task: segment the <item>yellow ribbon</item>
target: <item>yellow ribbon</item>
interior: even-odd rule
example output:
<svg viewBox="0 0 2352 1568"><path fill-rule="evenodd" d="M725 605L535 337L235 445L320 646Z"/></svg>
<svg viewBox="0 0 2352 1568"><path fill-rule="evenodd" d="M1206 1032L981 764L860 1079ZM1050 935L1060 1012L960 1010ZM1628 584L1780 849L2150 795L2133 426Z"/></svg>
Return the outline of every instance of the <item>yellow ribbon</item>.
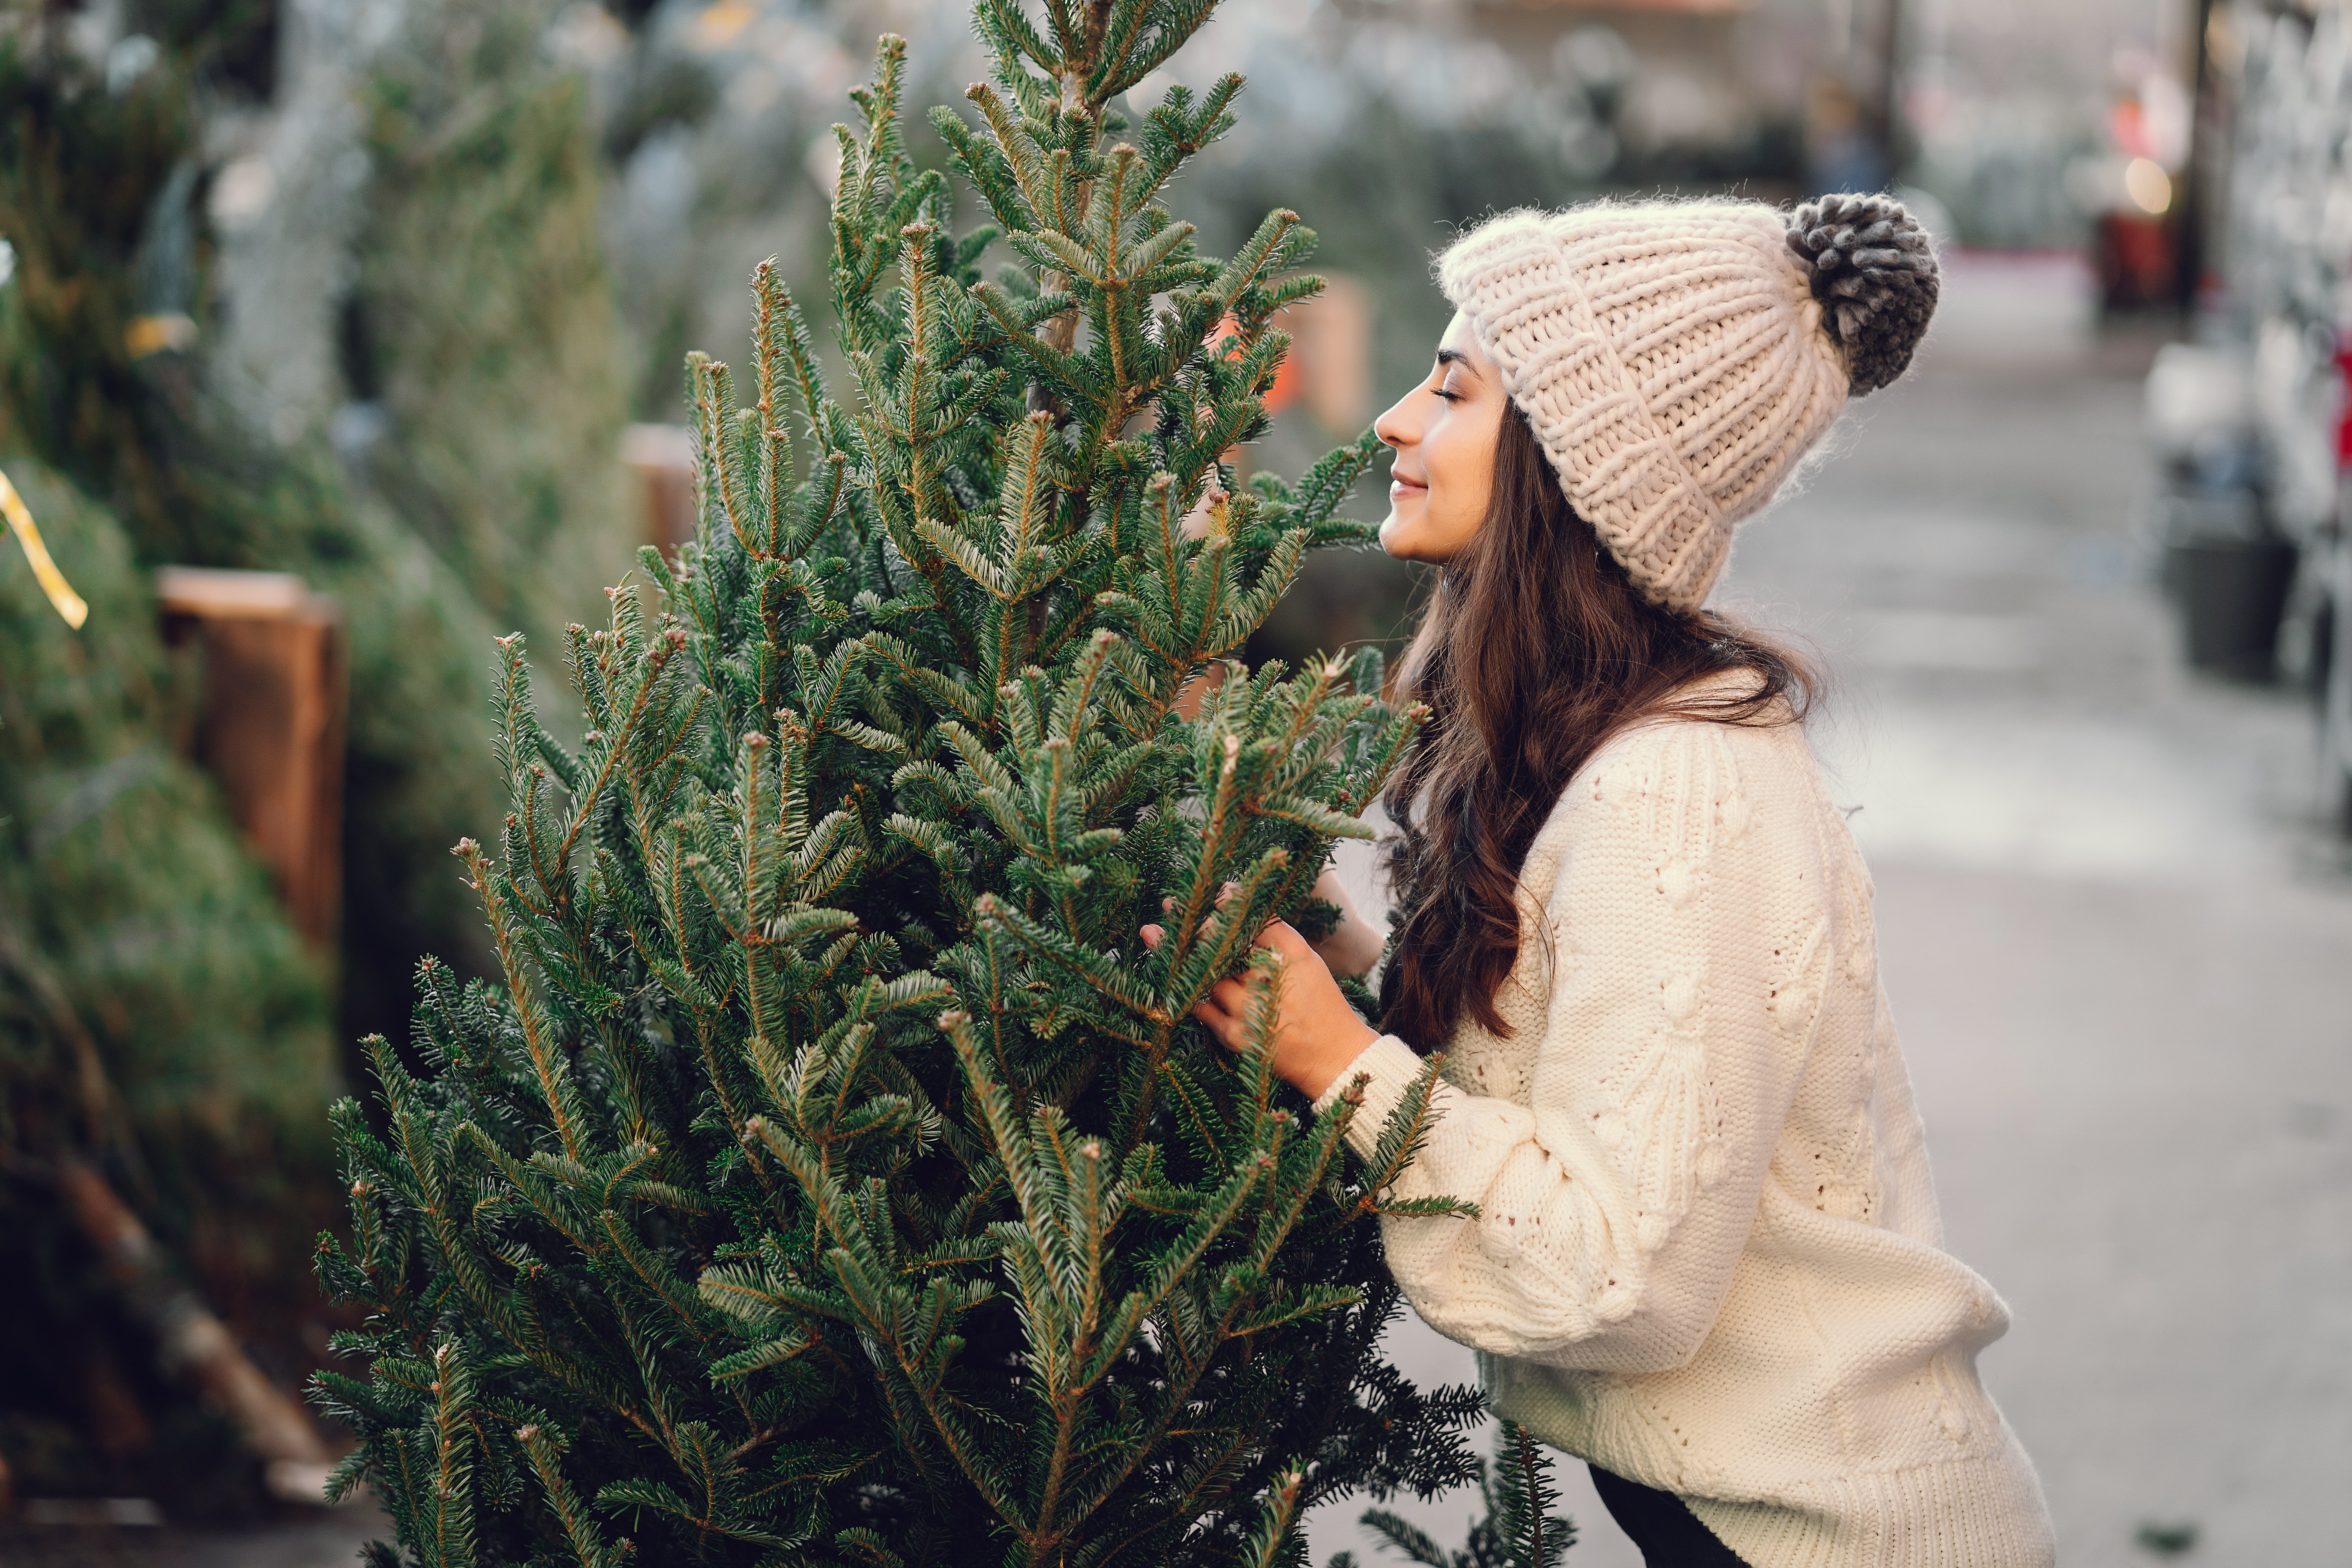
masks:
<svg viewBox="0 0 2352 1568"><path fill-rule="evenodd" d="M0 472L0 510L20 544L37 580L55 609L71 628L79 629L87 619L88 605L75 593L49 555L28 508L4 472Z"/></svg>

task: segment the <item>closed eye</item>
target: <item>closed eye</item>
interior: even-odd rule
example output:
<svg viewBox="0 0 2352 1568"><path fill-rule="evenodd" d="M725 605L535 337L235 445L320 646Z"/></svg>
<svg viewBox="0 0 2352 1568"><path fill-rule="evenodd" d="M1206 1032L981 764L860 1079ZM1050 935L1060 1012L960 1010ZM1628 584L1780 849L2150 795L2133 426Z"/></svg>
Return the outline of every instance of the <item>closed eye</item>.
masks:
<svg viewBox="0 0 2352 1568"><path fill-rule="evenodd" d="M1465 354L1455 349L1440 349L1435 356L1437 370L1442 376L1439 384L1432 388L1433 395L1448 402L1460 401L1465 395L1455 390L1453 384L1457 376L1469 375L1475 379L1475 374Z"/></svg>

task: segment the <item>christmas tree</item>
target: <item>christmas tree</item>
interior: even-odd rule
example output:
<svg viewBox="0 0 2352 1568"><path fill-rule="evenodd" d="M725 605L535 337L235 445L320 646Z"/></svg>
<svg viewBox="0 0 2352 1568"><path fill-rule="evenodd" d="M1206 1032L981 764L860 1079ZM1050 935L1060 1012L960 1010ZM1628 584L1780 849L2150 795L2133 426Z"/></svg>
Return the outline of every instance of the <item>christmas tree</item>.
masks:
<svg viewBox="0 0 2352 1568"><path fill-rule="evenodd" d="M1390 1510L1368 1510L1360 1522L1379 1538L1382 1548L1394 1551L1423 1568L1557 1568L1576 1538L1575 1527L1569 1518L1549 1512L1559 1500L1552 1479L1554 1461L1538 1438L1513 1422L1498 1423L1493 1468L1478 1462L1476 1482L1486 1515L1471 1523L1466 1547L1449 1552L1426 1532ZM1336 1554L1328 1568L1355 1568L1352 1552Z"/></svg>
<svg viewBox="0 0 2352 1568"><path fill-rule="evenodd" d="M550 16L561 7L545 0L410 4L399 45L376 53L363 99L371 175L368 216L351 249L357 278L345 310L344 369L352 395L382 408L383 446L366 465L370 489L458 574L495 626L554 629L592 611L645 537L617 448L627 414L625 370L595 214L604 184L584 80L539 58ZM514 409L521 415L483 419L484 408Z"/></svg>
<svg viewBox="0 0 2352 1568"><path fill-rule="evenodd" d="M502 986L420 967L414 1074L386 1041L372 1041L389 1131L338 1108L354 1225L319 1256L329 1289L368 1305L369 1379L322 1377L320 1393L362 1436L340 1481L373 1484L399 1530L377 1561L1190 1564L1298 1562L1300 1513L1344 1490L1433 1492L1475 1473L1460 1438L1475 1394L1414 1389L1374 1349L1400 1300L1381 1263L1375 1220L1421 1130L1435 1062L1362 1164L1343 1149L1351 1099L1318 1121L1272 1072L1265 1006L1254 1050L1227 1055L1187 1015L1275 916L1312 920L1315 877L1408 743L1418 715L1382 704L1377 657L1211 674L1260 623L1311 548L1369 537L1335 510L1378 447L1369 435L1287 484L1237 485L1225 455L1258 433L1311 235L1279 210L1229 259L1204 256L1162 199L1185 163L1231 127L1239 79L1168 93L1132 125L1112 105L1199 29L1214 0L983 0L975 13L995 78L968 93L978 121L934 110L952 166L918 168L898 114L905 46L887 37L841 146L829 301L856 395L830 394L802 310L770 264L759 269L750 407L725 365L692 356L701 532L564 648L589 728L574 750L541 727L520 639L505 641L498 718L512 805L495 847L457 846L501 959ZM995 221L958 233L959 192L973 194ZM1013 258L983 281L982 258L999 239Z"/></svg>
<svg viewBox="0 0 2352 1568"><path fill-rule="evenodd" d="M173 1519L223 1518L271 1506L257 1457L163 1350L152 1316L109 1277L110 1258L66 1198L65 1170L96 1172L169 1259L160 1269L220 1314L236 1343L300 1357L319 1300L299 1275L311 1233L335 1211L317 1191L333 1159L319 1111L338 1089L331 975L288 921L213 781L184 758L203 708L197 649L164 647L148 569L203 536L226 565L265 539L296 551L324 529L299 479L257 468L197 437L174 285L200 265L189 226L195 137L183 71L219 65L217 55L169 48L133 80L114 79L75 50L61 14L25 18L0 41L0 231L10 262L0 289L0 460L89 614L72 627L50 606L12 541L0 553L0 1450L19 1496L131 1494L155 1498Z"/></svg>
<svg viewBox="0 0 2352 1568"><path fill-rule="evenodd" d="M236 0L182 5L140 0L110 18L126 37L159 46L143 72L118 81L73 43L62 14L0 37L0 237L13 248L13 274L0 291L0 455L37 458L109 509L129 531L139 563L287 571L369 613L346 615L352 671L340 1010L352 1035L404 1018L415 957L435 950L477 972L491 963L463 891L436 866L450 839L494 809L500 784L490 761L478 641L499 626L552 629L591 610L635 543L615 448L626 405L593 219L600 180L580 81L545 68L534 53L544 0L472 5L461 27L406 7L388 43L333 62L357 76L368 182L321 198L281 190L278 217L237 237L207 222L207 127L267 125L293 89L276 82L277 7ZM254 362L315 359L324 385L290 409L253 394ZM378 415L383 435L353 462L339 463L325 437L338 404ZM304 298L305 269L351 276L334 300ZM326 47L310 41L281 61L288 68Z"/></svg>
<svg viewBox="0 0 2352 1568"><path fill-rule="evenodd" d="M104 1173L243 1340L295 1344L310 1293L295 1289L309 1232L334 1212L317 1188L332 1158L319 1112L336 1083L330 989L245 847L210 778L173 752L173 733L194 719L194 670L164 647L128 529L52 472L11 454L5 464L90 614L82 628L68 628L4 533L0 540L0 1447L20 1496L123 1492L156 1498L174 1519L205 1519L267 1506L259 1472L230 1423L158 1366L154 1343L94 1262L55 1180L59 1163L84 1160Z"/></svg>
<svg viewBox="0 0 2352 1568"><path fill-rule="evenodd" d="M255 0L138 1L18 13L0 33L0 468L18 484L90 618L69 628L41 596L16 546L0 531L0 1275L17 1286L0 1306L0 1455L22 1495L150 1495L177 1521L270 1506L258 1462L153 1330L160 1297L130 1303L54 1178L68 1163L100 1172L183 1280L289 1383L312 1366L320 1301L306 1268L311 1237L337 1210L324 1107L339 1090L335 1019L405 1020L415 955L431 948L487 970L470 900L442 868L441 850L499 798L478 648L492 626L563 623L629 560L614 445L624 413L613 344L555 329L610 312L593 235L594 145L578 82L549 73L532 51L543 0L477 4L426 59L382 55L363 79L373 175L362 204L321 216L279 183L276 225L233 233L206 220L223 148L249 151L322 28L281 51L278 5ZM305 951L210 778L187 761L204 707L201 649L163 646L149 571L163 563L293 572L344 602L352 658L342 942L333 954ZM331 372L339 317L348 375L301 408L314 435L289 440L233 397L239 328L306 321L300 298L256 289L240 314L230 284L290 250L407 259L436 243L431 283L470 302L454 323L409 275L357 265L312 323L319 361ZM368 474L337 462L323 432L344 394L390 410ZM494 431L451 428L523 375L559 386L511 404ZM542 564L526 574L495 552L519 540ZM404 91L431 67L438 95Z"/></svg>

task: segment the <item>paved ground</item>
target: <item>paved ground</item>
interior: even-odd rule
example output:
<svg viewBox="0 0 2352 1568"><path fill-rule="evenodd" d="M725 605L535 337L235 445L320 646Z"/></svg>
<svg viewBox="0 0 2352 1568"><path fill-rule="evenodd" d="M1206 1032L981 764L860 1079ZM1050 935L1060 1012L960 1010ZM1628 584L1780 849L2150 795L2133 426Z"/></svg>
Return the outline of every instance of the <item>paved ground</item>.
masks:
<svg viewBox="0 0 2352 1568"><path fill-rule="evenodd" d="M2109 1568L2146 1559L2133 1541L2143 1522L2196 1524L2189 1563L2250 1568L2336 1568L2352 1533L2352 886L2340 852L2312 826L2308 723L2293 698L2205 685L2182 674L2135 526L2147 469L2137 438L2138 349L2090 337L2073 275L2042 264L1957 266L1941 324L1915 379L1868 401L1804 493L1751 531L1731 574L1732 600L1815 637L1841 673L1840 699L1818 733L1876 873L1885 967L1927 1122L1952 1247L2006 1293L2018 1326L1983 1359L1986 1376L2042 1468L2070 1568ZM152 1531L0 1543L5 1561L328 1568L375 1527L348 1513L304 1528L233 1538ZM1639 1561L1570 1465L1569 1506L1582 1526L1578 1568L1629 1568ZM1468 1378L1468 1353L1413 1324L1394 1349L1423 1377ZM1312 1521L1317 1560L1358 1541L1349 1503ZM1458 1500L1410 1510L1456 1542L1468 1508Z"/></svg>
<svg viewBox="0 0 2352 1568"><path fill-rule="evenodd" d="M346 1568L356 1561L360 1545L372 1539L391 1537L386 1518L370 1503L329 1511L313 1520L232 1530L206 1530L173 1527L21 1526L0 1528L0 1563L12 1568Z"/></svg>
<svg viewBox="0 0 2352 1568"><path fill-rule="evenodd" d="M1885 971L1924 1110L1952 1247L2006 1294L2017 1326L1983 1358L1984 1374L2040 1465L2069 1568L2153 1562L2134 1541L2142 1523L2197 1525L2189 1563L2300 1568L2343 1563L2352 1529L2352 890L2341 851L2314 826L2309 723L2296 698L2205 684L2183 673L2138 524L2148 471L2138 440L2138 373L2150 345L2092 336L2077 277L2063 266L1961 260L1915 378L1863 404L1805 489L1745 537L1726 588L1729 602L1814 638L1839 673L1838 699L1816 733L1876 874ZM1596 1568L1640 1562L1583 1484L1570 1504L1585 1536L1570 1561ZM1467 1376L1468 1354L1414 1324L1396 1350L1427 1377ZM1317 1556L1357 1543L1349 1504L1315 1521ZM1413 1510L1441 1537L1459 1541L1466 1504Z"/></svg>

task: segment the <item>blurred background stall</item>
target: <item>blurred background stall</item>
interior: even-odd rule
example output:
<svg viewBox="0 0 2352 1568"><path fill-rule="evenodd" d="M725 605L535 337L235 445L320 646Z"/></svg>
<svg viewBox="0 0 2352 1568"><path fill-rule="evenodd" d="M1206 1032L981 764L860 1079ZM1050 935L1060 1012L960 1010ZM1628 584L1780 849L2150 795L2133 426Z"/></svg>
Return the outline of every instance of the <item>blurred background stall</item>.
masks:
<svg viewBox="0 0 2352 1568"><path fill-rule="evenodd" d="M1445 319L1427 257L1485 212L1632 193L1898 191L1938 236L1950 282L1916 378L1854 408L1852 438L1740 546L1728 602L1818 642L1842 676L1821 740L1880 875L1887 964L1928 1111L1957 1244L2021 1310L1987 1374L2042 1463L2071 1563L2177 1555L2315 1565L2352 1530L2332 1474L2352 1460L2352 1391L2343 1387L2352 1199L2352 925L2343 837L2352 804L2352 554L2341 542L2352 315L2352 49L2338 5L2294 0L1237 0L1134 101L1240 69L1242 121L1179 200L1215 251L1285 205L1321 234L1329 293L1297 311L1272 431L1238 465L1293 472L1414 383ZM10 1554L131 1537L240 1562L261 1537L174 1532L289 1509L293 1449L169 1356L143 1309L163 1279L215 1316L257 1377L284 1392L331 1357L307 1238L335 1213L320 1106L354 1081L360 1035L405 1039L409 974L426 952L481 973L481 929L446 850L497 827L488 639L520 629L556 691L563 625L594 618L640 543L671 547L694 526L679 361L688 348L740 358L750 269L772 253L798 285L820 279L837 119L884 28L911 39L910 102L952 102L985 68L954 0L47 0L0 11L0 454L90 616L73 629L0 543L0 1506ZM1364 552L1322 555L1249 651L1260 660L1405 637L1420 575ZM155 1270L126 1285L75 1194L92 1173L151 1238ZM1586 1568L1633 1561L1578 1479ZM1467 1376L1459 1348L1406 1331L1397 1352L1430 1376ZM1349 1504L1312 1521L1317 1555L1361 1543ZM365 1519L287 1539L341 1559ZM1449 1499L1412 1511L1455 1537L1468 1506Z"/></svg>

